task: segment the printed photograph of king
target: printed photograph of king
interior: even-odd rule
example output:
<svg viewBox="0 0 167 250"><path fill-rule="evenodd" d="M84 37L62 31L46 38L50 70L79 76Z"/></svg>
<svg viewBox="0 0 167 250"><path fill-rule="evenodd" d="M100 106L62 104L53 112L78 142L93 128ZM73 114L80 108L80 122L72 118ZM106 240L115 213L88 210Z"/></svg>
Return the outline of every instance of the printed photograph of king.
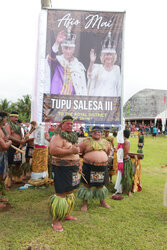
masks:
<svg viewBox="0 0 167 250"><path fill-rule="evenodd" d="M67 27L67 31L61 30L57 35L56 40L52 47L51 54L52 55L48 55L48 61L50 68L50 75L51 73L50 82L51 80L50 89L50 94L65 95L76 95L85 96L87 95L86 76L85 77L86 70L83 64L74 56L76 35L75 34L71 32L71 27ZM61 44L62 54L60 55L58 54L60 47Z"/></svg>

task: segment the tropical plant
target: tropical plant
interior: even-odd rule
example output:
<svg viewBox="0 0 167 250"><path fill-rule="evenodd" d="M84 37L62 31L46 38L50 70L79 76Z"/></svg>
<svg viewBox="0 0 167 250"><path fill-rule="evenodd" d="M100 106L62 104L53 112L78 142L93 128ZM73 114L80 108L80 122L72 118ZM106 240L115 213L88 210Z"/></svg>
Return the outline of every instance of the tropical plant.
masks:
<svg viewBox="0 0 167 250"><path fill-rule="evenodd" d="M23 122L28 122L30 121L31 111L31 99L30 95L26 94L28 95L24 95L23 98L20 98L16 101L18 102L12 102L5 99L0 100L0 110L7 111L5 112L10 113L12 111L17 111L19 114L19 119Z"/></svg>
<svg viewBox="0 0 167 250"><path fill-rule="evenodd" d="M0 100L0 110L7 111L5 112L9 112L10 104L10 100L9 102L6 98L2 100Z"/></svg>
<svg viewBox="0 0 167 250"><path fill-rule="evenodd" d="M30 121L31 111L31 97L28 95L24 95L22 99L18 99L18 101L16 103L17 110L19 113L19 117L22 121L23 122L28 122Z"/></svg>

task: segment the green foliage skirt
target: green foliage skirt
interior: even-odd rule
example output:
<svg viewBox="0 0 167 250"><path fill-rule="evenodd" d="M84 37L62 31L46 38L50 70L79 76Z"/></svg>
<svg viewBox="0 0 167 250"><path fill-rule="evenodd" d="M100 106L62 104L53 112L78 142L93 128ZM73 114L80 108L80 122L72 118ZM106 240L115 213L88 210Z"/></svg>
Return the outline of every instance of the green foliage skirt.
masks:
<svg viewBox="0 0 167 250"><path fill-rule="evenodd" d="M129 158L125 160L124 161L124 165L122 179L122 185L123 193L127 193L127 194L131 191L132 187L133 177L133 168L132 163L130 158Z"/></svg>

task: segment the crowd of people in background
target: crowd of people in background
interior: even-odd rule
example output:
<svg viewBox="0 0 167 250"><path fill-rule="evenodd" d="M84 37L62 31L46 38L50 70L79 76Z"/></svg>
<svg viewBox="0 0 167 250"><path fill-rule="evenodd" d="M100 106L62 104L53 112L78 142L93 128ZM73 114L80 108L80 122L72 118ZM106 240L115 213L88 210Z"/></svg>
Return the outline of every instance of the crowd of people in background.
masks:
<svg viewBox="0 0 167 250"><path fill-rule="evenodd" d="M165 126L165 131L162 131L162 126L160 125L150 124L146 124L131 122L133 123L129 122L126 122L126 128L130 130L131 134L131 136L136 135L138 135L138 132L141 131L145 135L151 135L155 137L158 135L163 134L167 134L167 126Z"/></svg>

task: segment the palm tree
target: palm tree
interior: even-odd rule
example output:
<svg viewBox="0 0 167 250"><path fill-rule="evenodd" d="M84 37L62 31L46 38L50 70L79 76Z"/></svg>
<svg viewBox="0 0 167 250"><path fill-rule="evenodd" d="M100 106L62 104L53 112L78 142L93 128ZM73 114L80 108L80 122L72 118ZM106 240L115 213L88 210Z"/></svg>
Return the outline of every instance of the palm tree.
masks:
<svg viewBox="0 0 167 250"><path fill-rule="evenodd" d="M23 122L28 122L30 121L31 113L31 99L30 95L26 95L22 98L17 100L17 102L11 102L6 99L2 100L0 100L0 110L2 110L8 113L15 110L16 111L19 113L19 117L22 121Z"/></svg>
<svg viewBox="0 0 167 250"><path fill-rule="evenodd" d="M2 110L6 112L9 112L10 106L10 100L9 102L6 98L1 100L0 101L0 110Z"/></svg>
<svg viewBox="0 0 167 250"><path fill-rule="evenodd" d="M24 95L22 99L18 99L18 101L16 103L17 111L19 112L19 116L23 123L24 122L28 122L30 121L31 113L31 99L30 95Z"/></svg>

